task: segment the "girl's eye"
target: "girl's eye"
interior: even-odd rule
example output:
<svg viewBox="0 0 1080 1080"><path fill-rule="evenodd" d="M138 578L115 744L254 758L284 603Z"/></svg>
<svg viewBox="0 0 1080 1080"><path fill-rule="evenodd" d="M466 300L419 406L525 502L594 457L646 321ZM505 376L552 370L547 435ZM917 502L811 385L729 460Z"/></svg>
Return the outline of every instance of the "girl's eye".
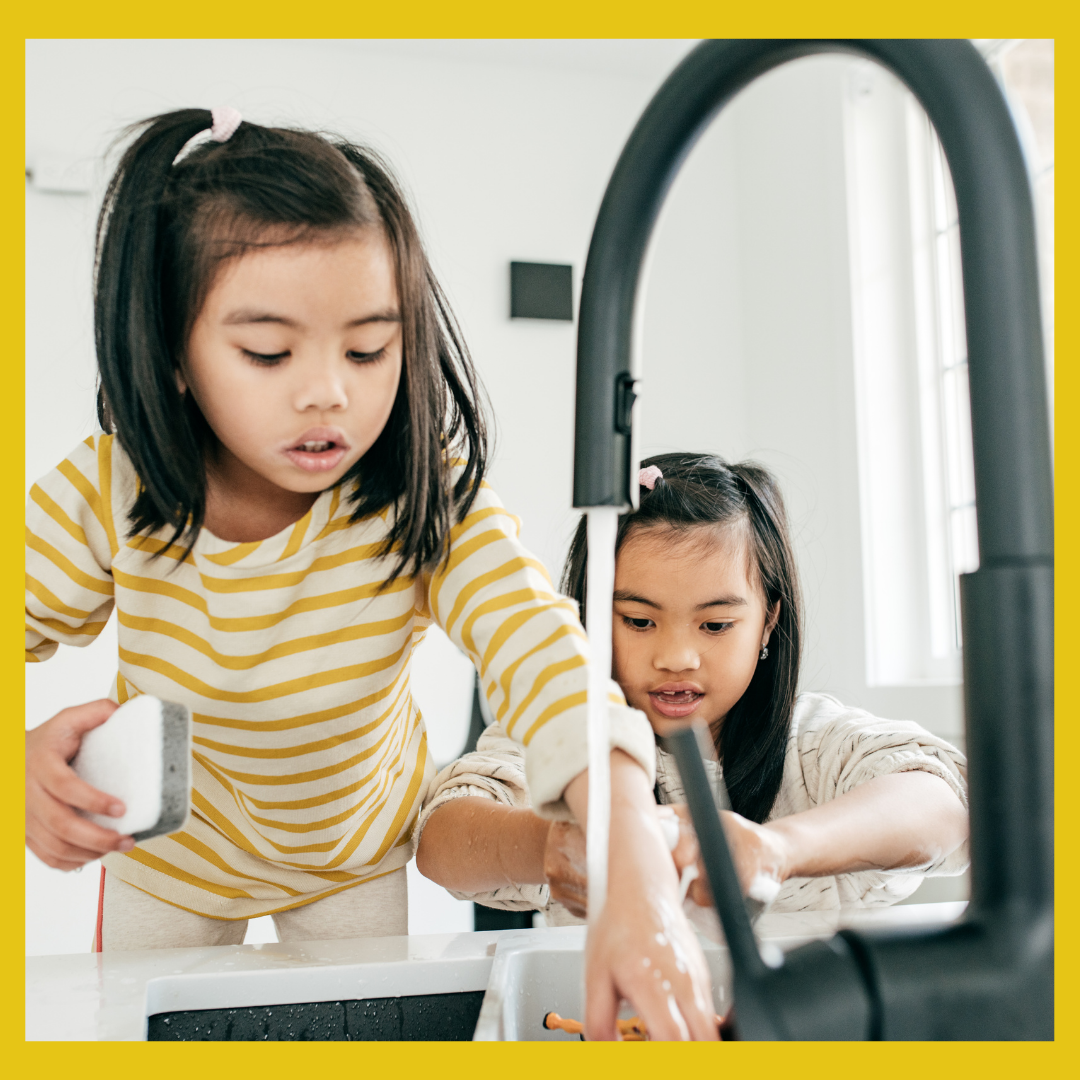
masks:
<svg viewBox="0 0 1080 1080"><path fill-rule="evenodd" d="M258 366L275 366L290 355L288 351L272 354L263 354L244 349L245 356Z"/></svg>
<svg viewBox="0 0 1080 1080"><path fill-rule="evenodd" d="M623 616L623 621L625 625L634 630L646 630L653 626L653 620L646 618L642 618Z"/></svg>
<svg viewBox="0 0 1080 1080"><path fill-rule="evenodd" d="M721 633L729 629L733 624L729 622L710 621L702 624L702 628L711 633Z"/></svg>
<svg viewBox="0 0 1080 1080"><path fill-rule="evenodd" d="M372 363L378 361L385 355L386 348L385 346L374 352L365 353L351 350L346 353L348 359L358 364Z"/></svg>

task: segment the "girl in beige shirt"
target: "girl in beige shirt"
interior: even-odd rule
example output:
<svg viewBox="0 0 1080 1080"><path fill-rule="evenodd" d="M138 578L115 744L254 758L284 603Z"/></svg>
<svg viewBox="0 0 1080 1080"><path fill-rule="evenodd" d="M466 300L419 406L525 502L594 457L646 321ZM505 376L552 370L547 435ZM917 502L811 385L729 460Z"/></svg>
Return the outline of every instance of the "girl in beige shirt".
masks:
<svg viewBox="0 0 1080 1080"><path fill-rule="evenodd" d="M797 575L780 491L769 472L753 464L728 465L715 456L678 453L652 458L641 471L641 507L620 521L613 614L613 672L629 704L645 712L657 736L697 719L709 725L716 759L705 762L712 775L722 774L734 809L722 815L743 888L766 881L774 912L890 904L911 894L926 874L955 875L967 868L965 760L955 748L913 723L882 720L823 694L797 693L801 628ZM498 907L548 909L550 922L568 921L557 900L578 917L585 911L583 838L578 828L533 817L520 755L496 724L489 727L473 752L444 769L430 786L421 820L420 869L461 897ZM572 542L562 585L583 609L587 555L584 521ZM487 859L454 863L449 835L464 823L488 837ZM672 758L658 747L656 797L660 804L682 804L682 788ZM691 900L710 903L703 875L691 887ZM676 861L693 857L681 843Z"/></svg>

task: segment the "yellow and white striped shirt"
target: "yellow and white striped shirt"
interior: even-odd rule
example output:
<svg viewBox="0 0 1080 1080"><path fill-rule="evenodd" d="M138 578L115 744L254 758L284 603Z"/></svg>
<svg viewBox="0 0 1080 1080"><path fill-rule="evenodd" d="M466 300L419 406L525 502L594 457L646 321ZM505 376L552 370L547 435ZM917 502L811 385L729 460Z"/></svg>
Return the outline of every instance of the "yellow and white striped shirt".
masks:
<svg viewBox="0 0 1080 1080"><path fill-rule="evenodd" d="M350 507L337 487L323 493L300 522L261 542L231 543L202 530L187 561L165 541L170 532L127 538L127 514L138 489L133 466L112 435L91 437L31 490L27 531L27 661L46 660L62 644L86 645L100 632L116 606L119 638L118 702L143 692L190 706L194 722L192 814L184 831L144 842L130 853L108 855L105 863L119 878L178 907L220 919L248 918L299 906L402 866L411 858L413 827L434 769L427 751L424 724L409 692L410 654L433 621L476 663L493 712L513 738L525 745L532 804L558 815L564 786L587 765L585 726L587 643L572 602L556 594L545 568L518 543L518 523L484 484L467 518L452 529L448 561L432 573L400 578L380 593L391 562L378 554L392 509L350 524ZM645 717L628 708L612 683L612 738L652 772L652 737Z"/></svg>

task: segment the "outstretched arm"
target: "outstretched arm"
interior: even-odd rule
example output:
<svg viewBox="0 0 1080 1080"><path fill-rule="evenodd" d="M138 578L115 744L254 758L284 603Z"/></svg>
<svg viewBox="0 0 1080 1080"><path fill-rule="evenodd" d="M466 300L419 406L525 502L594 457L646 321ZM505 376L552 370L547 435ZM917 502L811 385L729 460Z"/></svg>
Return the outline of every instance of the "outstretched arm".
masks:
<svg viewBox="0 0 1080 1080"><path fill-rule="evenodd" d="M926 771L908 771L878 776L820 806L760 825L729 811L723 814L725 831L744 891L759 872L780 882L792 877L814 877L876 869L919 869L938 861L961 845L968 835L967 810L945 781ZM690 897L702 905L711 903L703 874L691 887Z"/></svg>
<svg viewBox="0 0 1080 1080"><path fill-rule="evenodd" d="M467 796L450 800L438 806L424 827L416 853L417 867L423 875L445 888L467 893L487 893L508 885L545 884L544 854L550 829L557 823L540 818L531 809L511 807L488 798Z"/></svg>

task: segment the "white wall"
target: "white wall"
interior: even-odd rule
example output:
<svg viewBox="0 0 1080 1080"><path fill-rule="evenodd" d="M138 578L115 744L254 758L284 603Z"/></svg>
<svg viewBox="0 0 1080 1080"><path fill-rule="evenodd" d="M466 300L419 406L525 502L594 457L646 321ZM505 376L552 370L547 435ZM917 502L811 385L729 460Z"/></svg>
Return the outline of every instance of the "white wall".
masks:
<svg viewBox="0 0 1080 1080"><path fill-rule="evenodd" d="M492 400L501 438L491 480L507 504L524 517L526 542L551 566L563 556L561 533L549 524L565 511L571 471L574 328L570 324L508 320L508 262L513 259L572 262L578 283L595 213L619 151L648 98L688 43L658 42L647 56L618 42L596 42L588 54L539 43L448 43L137 41L32 41L27 44L27 154L45 151L92 159L100 156L123 124L175 107L230 102L253 121L325 128L368 143L388 155L411 196L437 273L454 306ZM35 478L67 451L35 435L47 414L52 427L77 428L76 438L92 430L89 253L86 245L96 200L30 193L28 215L28 472ZM38 229L47 233L48 258L40 258ZM77 364L77 385L64 377Z"/></svg>
<svg viewBox="0 0 1080 1080"><path fill-rule="evenodd" d="M32 41L27 44L27 155L50 152L93 161L123 124L173 107L232 103L252 120L328 128L376 146L390 158L411 194L437 272L451 299L492 399L500 433L491 481L524 524L523 537L556 575L576 516L571 509L574 335L571 324L508 320L508 268L510 259L570 262L578 285L595 213L624 139L661 79L690 45L683 42L374 42ZM959 731L959 697L952 689L872 690L865 686L853 378L841 112L845 60L816 58L762 78L731 105L700 143L674 186L657 235L646 308L642 450L713 449L732 459L752 455L777 470L787 494L807 599L808 633L804 685L949 734ZM90 320L90 240L95 197L27 193L27 484L93 429L93 365ZM61 876L27 856L28 952L82 951L90 938L97 871ZM115 638L108 630L97 644L27 671L27 723L43 721L62 705L105 693L115 661ZM428 686L456 679L454 693L420 697L439 756L449 757L464 738L467 674L444 653L429 659ZM413 932L467 927L467 909L426 882L414 892L410 913Z"/></svg>

